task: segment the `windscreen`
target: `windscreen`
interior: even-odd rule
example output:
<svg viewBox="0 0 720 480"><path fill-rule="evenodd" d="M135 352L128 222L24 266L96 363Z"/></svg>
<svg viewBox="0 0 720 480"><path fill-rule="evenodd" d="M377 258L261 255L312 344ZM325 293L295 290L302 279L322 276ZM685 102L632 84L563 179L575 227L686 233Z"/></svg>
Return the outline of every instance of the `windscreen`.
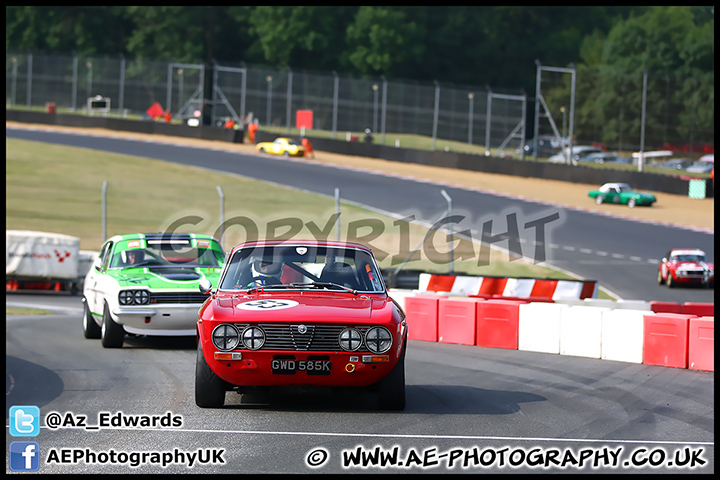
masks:
<svg viewBox="0 0 720 480"><path fill-rule="evenodd" d="M195 240L190 239L172 240L125 240L118 242L115 246L109 268L118 268L156 266L182 266L205 267L219 267L223 266L224 254L220 246L216 241L203 239Z"/></svg>
<svg viewBox="0 0 720 480"><path fill-rule="evenodd" d="M237 251L229 261L226 271L219 286L220 290L243 290L252 288L270 286L274 288L308 288L323 286L329 289L348 289L365 292L384 292L384 285L373 258L367 251L350 248L323 246L282 246L250 247Z"/></svg>

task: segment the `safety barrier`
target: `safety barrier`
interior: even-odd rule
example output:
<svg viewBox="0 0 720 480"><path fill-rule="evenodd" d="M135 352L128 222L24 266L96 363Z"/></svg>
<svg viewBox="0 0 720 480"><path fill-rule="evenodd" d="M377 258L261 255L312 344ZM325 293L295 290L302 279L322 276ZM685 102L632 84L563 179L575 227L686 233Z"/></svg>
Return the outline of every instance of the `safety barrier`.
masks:
<svg viewBox="0 0 720 480"><path fill-rule="evenodd" d="M593 280L561 280L549 279L466 276L421 273L419 277L419 291L445 292L466 295L499 295L505 297L515 297L519 298L532 297L557 300L562 299L574 299L597 298L597 282Z"/></svg>
<svg viewBox="0 0 720 480"><path fill-rule="evenodd" d="M709 371L714 371L714 317L690 318L689 331L688 364L689 369Z"/></svg>
<svg viewBox="0 0 720 480"><path fill-rule="evenodd" d="M404 306L409 339L518 350L696 370L714 371L714 303L686 303L630 301L615 301L590 298L584 300L570 299L554 301L546 299L510 298L487 294L460 295L455 293L401 292L391 290L390 294Z"/></svg>

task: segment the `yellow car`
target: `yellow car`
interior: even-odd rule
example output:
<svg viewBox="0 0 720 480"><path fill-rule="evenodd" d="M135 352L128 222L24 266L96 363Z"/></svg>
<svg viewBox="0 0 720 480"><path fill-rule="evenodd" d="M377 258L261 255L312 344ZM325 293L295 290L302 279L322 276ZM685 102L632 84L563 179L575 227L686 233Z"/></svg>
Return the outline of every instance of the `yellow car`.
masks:
<svg viewBox="0 0 720 480"><path fill-rule="evenodd" d="M257 150L262 153L267 153L286 156L295 156L300 157L304 156L305 150L301 144L290 138L281 137L271 142L261 142L256 145Z"/></svg>

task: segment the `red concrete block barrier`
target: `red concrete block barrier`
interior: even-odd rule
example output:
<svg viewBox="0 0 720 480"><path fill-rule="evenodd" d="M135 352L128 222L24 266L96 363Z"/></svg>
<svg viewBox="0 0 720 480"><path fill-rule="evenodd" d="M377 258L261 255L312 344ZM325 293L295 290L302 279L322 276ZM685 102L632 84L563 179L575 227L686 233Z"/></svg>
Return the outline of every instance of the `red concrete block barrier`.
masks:
<svg viewBox="0 0 720 480"><path fill-rule="evenodd" d="M475 345L476 316L476 304L480 302L485 302L485 299L466 297L448 297L440 299L439 303L438 322L438 342L468 345Z"/></svg>
<svg viewBox="0 0 720 480"><path fill-rule="evenodd" d="M682 304L676 302L660 301L650 301L650 308L653 312L658 313L682 313Z"/></svg>
<svg viewBox="0 0 720 480"><path fill-rule="evenodd" d="M714 303L705 303L685 302L681 307L681 311L680 313L692 315L695 315L699 317L714 317Z"/></svg>
<svg viewBox="0 0 720 480"><path fill-rule="evenodd" d="M478 302L476 306L476 331L475 342L476 346L511 349L518 349L519 313L519 305L527 303L525 300L510 300L492 299L482 302Z"/></svg>
<svg viewBox="0 0 720 480"><path fill-rule="evenodd" d="M439 300L446 297L441 295L423 294L424 295L409 296L405 298L405 305L406 321L408 325L408 339L438 342L438 316Z"/></svg>
<svg viewBox="0 0 720 480"><path fill-rule="evenodd" d="M698 318L691 318L689 321L688 363L688 368L693 370L714 371L714 317L702 317Z"/></svg>
<svg viewBox="0 0 720 480"><path fill-rule="evenodd" d="M644 341L643 364L674 367L679 368L687 368L688 350L688 334L690 315L669 313L656 313L655 315L644 315Z"/></svg>

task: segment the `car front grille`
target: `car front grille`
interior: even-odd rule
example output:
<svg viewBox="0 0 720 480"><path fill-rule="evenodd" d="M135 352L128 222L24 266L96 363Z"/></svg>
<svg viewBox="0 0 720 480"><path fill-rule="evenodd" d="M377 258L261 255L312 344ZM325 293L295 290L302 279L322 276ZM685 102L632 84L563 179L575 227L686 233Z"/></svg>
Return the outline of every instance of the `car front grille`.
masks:
<svg viewBox="0 0 720 480"><path fill-rule="evenodd" d="M342 325L321 325L303 324L307 329L306 333L299 333L300 322L291 324L257 324L265 331L266 339L261 350L304 351L343 351L338 342L339 335L348 326ZM364 337L365 333L370 327L353 327ZM363 340L361 347L353 352L367 353L368 351ZM238 324L237 326L241 333L249 324Z"/></svg>
<svg viewBox="0 0 720 480"><path fill-rule="evenodd" d="M150 294L149 303L151 304L202 304L208 297L208 295L198 292L154 292Z"/></svg>

